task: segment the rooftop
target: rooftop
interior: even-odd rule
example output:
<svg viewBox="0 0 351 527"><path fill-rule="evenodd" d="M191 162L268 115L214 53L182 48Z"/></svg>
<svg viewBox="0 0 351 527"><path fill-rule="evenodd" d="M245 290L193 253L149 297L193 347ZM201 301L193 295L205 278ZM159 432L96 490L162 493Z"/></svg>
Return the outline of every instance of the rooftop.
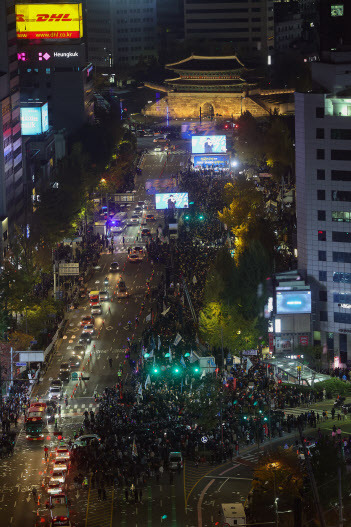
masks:
<svg viewBox="0 0 351 527"><path fill-rule="evenodd" d="M166 65L166 68L176 70L203 71L230 71L245 67L243 63L234 55L230 56L215 57L192 55L191 56L178 62Z"/></svg>

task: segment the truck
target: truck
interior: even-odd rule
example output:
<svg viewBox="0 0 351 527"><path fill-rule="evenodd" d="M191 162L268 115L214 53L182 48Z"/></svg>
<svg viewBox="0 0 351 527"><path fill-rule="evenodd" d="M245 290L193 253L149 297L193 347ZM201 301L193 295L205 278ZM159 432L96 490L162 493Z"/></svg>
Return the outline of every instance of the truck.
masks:
<svg viewBox="0 0 351 527"><path fill-rule="evenodd" d="M239 502L235 502L233 503L221 503L221 509L222 521L226 524L230 526L246 526L246 515L243 504Z"/></svg>

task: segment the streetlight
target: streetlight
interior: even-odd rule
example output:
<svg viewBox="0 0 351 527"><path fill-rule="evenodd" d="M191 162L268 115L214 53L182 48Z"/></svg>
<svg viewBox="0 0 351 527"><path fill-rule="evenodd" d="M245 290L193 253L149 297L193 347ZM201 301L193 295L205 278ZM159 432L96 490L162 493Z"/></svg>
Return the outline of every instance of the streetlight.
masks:
<svg viewBox="0 0 351 527"><path fill-rule="evenodd" d="M237 160L232 160L231 162L231 166L233 170L232 169L233 174L233 178L235 175L235 169L238 165L239 164Z"/></svg>
<svg viewBox="0 0 351 527"><path fill-rule="evenodd" d="M274 501L275 519L275 523L276 527L278 527L279 523L278 501L280 499L277 497L276 480L276 470L280 465L280 463L276 462L271 462L273 463L268 463L268 467L273 469L274 479Z"/></svg>

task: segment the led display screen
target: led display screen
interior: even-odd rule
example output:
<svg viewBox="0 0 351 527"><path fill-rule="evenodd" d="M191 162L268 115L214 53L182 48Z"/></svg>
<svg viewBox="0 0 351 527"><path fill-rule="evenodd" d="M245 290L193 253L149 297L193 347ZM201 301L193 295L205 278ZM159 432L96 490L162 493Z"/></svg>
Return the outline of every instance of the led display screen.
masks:
<svg viewBox="0 0 351 527"><path fill-rule="evenodd" d="M277 291L276 296L276 310L277 314L284 314L311 313L311 291Z"/></svg>
<svg viewBox="0 0 351 527"><path fill-rule="evenodd" d="M194 158L194 165L195 167L200 166L227 166L228 162L228 160L227 156L217 155L195 155Z"/></svg>
<svg viewBox="0 0 351 527"><path fill-rule="evenodd" d="M42 133L47 131L49 127L48 118L48 104L46 103L43 105L31 106L27 106L21 107L20 111L21 123L21 129L22 135L38 135Z"/></svg>
<svg viewBox="0 0 351 527"><path fill-rule="evenodd" d="M156 205L156 209L159 210L170 209L168 210L177 209L181 209L188 208L188 193L164 193L160 194L156 194L155 197Z"/></svg>
<svg viewBox="0 0 351 527"><path fill-rule="evenodd" d="M177 188L177 182L176 178L165 178L163 179L159 179L147 180L145 183L145 188L147 193L151 194L155 194L165 192L176 192Z"/></svg>
<svg viewBox="0 0 351 527"><path fill-rule="evenodd" d="M82 4L41 3L36 4L16 4L15 8L16 16L16 30L17 38L22 39L74 39L81 38L83 34Z"/></svg>
<svg viewBox="0 0 351 527"><path fill-rule="evenodd" d="M192 136L192 153L201 154L226 153L226 136L212 135L205 135L203 136Z"/></svg>

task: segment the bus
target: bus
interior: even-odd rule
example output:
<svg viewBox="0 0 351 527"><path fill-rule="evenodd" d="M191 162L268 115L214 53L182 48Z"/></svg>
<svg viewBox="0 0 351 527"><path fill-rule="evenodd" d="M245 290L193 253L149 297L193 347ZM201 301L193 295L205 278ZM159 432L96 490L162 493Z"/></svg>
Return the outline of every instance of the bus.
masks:
<svg viewBox="0 0 351 527"><path fill-rule="evenodd" d="M49 507L50 505L51 523L51 527L57 527L55 526L66 527L71 527L71 524L69 516L69 510L67 500L67 498L64 493L53 496L50 496Z"/></svg>
<svg viewBox="0 0 351 527"><path fill-rule="evenodd" d="M40 407L35 406L31 406L28 411L25 423L26 439L29 440L44 440L44 430L46 418L45 415L45 409Z"/></svg>

